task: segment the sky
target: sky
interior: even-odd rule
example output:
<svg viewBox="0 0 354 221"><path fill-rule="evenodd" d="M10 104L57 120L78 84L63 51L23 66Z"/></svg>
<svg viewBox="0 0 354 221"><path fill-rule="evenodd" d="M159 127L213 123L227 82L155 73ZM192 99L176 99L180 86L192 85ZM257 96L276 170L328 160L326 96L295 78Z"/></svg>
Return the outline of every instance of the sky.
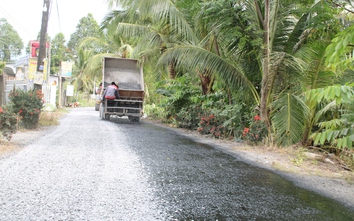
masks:
<svg viewBox="0 0 354 221"><path fill-rule="evenodd" d="M92 13L97 22L100 23L108 11L108 5L105 0L51 0L51 8L47 32L52 39L57 34L61 32L64 34L66 42L70 39L70 35L75 32L77 24L82 17L86 17L88 13ZM25 46L27 45L30 40L35 40L41 28L43 4L43 0L0 0L0 18L5 18L19 34Z"/></svg>

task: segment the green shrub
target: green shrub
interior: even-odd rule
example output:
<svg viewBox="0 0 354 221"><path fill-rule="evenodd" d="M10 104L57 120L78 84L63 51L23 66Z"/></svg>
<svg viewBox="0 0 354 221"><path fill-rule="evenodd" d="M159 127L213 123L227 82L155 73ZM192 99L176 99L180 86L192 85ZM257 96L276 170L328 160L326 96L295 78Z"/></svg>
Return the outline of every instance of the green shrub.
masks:
<svg viewBox="0 0 354 221"><path fill-rule="evenodd" d="M144 114L146 114L148 118L155 119L165 119L166 117L166 115L164 109L154 104L150 105L149 104L145 104L144 107Z"/></svg>
<svg viewBox="0 0 354 221"><path fill-rule="evenodd" d="M220 138L233 139L236 137L240 137L240 132L243 125L242 116L241 112L242 106L240 105L222 105L222 102L216 102L214 107L212 108L209 107L204 109L201 115L198 132L202 134L211 134L216 138Z"/></svg>
<svg viewBox="0 0 354 221"><path fill-rule="evenodd" d="M187 74L173 80L167 81L160 83L164 86L158 89L157 93L165 97L156 105L162 108L166 117L168 123L172 123L178 127L195 130L202 134L210 135L216 138L236 139L239 140L247 138L242 136L244 127L248 127L251 125L248 121L248 115L253 112L254 103L251 101L244 102L245 90L238 90L231 93L222 88L214 87L214 92L207 95L202 95L199 84L200 80L196 77ZM263 129L259 135L254 135L258 138L261 134L260 140L263 136ZM256 129L258 122L252 126Z"/></svg>
<svg viewBox="0 0 354 221"><path fill-rule="evenodd" d="M218 138L221 136L222 130L222 124L221 126L217 119L215 119L215 114L203 114L201 117L199 124L198 130L197 131L202 134L211 134L215 137Z"/></svg>
<svg viewBox="0 0 354 221"><path fill-rule="evenodd" d="M245 127L243 131L243 139L247 141L251 144L257 144L263 141L263 140L267 135L268 133L267 128L265 124L265 122L261 121L259 116L257 115L253 117L253 118L250 122L249 127Z"/></svg>
<svg viewBox="0 0 354 221"><path fill-rule="evenodd" d="M197 78L190 76L187 74L173 80L169 80L168 82L163 82L164 87L160 87L156 92L159 94L164 96L159 105L165 110L167 119L171 118L175 118L176 116L183 108L196 103L192 99L201 95L200 88L194 83L199 82Z"/></svg>
<svg viewBox="0 0 354 221"><path fill-rule="evenodd" d="M39 119L39 115L40 115L43 105L42 96L43 98L42 91L40 90L31 90L27 92L24 91L19 89L13 89L9 95L10 103L12 111L20 116L21 122L25 129L32 129L37 128Z"/></svg>
<svg viewBox="0 0 354 221"><path fill-rule="evenodd" d="M0 129L2 137L3 137L8 140L11 140L13 134L16 133L18 124L18 115L17 115L10 110L5 108L0 107Z"/></svg>
<svg viewBox="0 0 354 221"><path fill-rule="evenodd" d="M196 130L198 127L200 120L200 116L202 111L200 105L193 104L189 106L181 108L181 110L177 113L176 114L175 119L177 122L177 126L181 128L184 128L192 130Z"/></svg>

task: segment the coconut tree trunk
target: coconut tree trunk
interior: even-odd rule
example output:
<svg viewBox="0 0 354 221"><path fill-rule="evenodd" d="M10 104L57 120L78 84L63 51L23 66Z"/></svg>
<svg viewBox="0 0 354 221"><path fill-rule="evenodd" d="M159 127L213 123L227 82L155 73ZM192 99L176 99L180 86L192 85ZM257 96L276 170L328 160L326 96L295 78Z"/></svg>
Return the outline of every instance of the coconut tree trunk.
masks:
<svg viewBox="0 0 354 221"><path fill-rule="evenodd" d="M269 117L268 106L268 98L270 91L270 57L270 39L269 20L270 4L270 0L265 0L265 7L264 18L262 24L263 24L264 36L263 42L264 48L263 52L262 71L261 93L260 111L260 115L261 119L265 122L267 126L269 131L270 127ZM256 6L258 6L257 2L255 0Z"/></svg>
<svg viewBox="0 0 354 221"><path fill-rule="evenodd" d="M203 72L198 74L199 77L201 81L202 90L202 94L205 95L209 94L211 92L211 88L213 83L212 76L210 72L211 71L205 70Z"/></svg>
<svg viewBox="0 0 354 221"><path fill-rule="evenodd" d="M176 66L176 61L174 60L172 60L169 65L169 75L170 79L175 79L177 75Z"/></svg>

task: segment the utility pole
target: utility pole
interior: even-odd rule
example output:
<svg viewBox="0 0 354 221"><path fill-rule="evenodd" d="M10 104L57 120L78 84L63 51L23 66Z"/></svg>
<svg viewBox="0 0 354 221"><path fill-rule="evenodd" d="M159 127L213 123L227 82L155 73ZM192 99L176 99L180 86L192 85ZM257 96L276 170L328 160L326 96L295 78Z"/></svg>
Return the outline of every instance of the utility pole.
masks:
<svg viewBox="0 0 354 221"><path fill-rule="evenodd" d="M47 29L49 17L50 1L52 0L44 0L43 4L42 21L40 34L40 38L39 51L37 65L37 72L43 72L44 67L44 63L43 60L46 56L46 43Z"/></svg>

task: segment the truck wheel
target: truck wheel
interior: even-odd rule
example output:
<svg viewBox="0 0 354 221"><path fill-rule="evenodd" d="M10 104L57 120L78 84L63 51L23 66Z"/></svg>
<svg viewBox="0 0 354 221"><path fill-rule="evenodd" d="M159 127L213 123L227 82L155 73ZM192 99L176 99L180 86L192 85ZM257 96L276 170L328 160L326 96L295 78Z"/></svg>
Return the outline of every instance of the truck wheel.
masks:
<svg viewBox="0 0 354 221"><path fill-rule="evenodd" d="M130 117L129 120L133 122L139 122L140 118L138 117Z"/></svg>
<svg viewBox="0 0 354 221"><path fill-rule="evenodd" d="M112 115L108 114L105 114L105 120L109 120L108 121L110 120L110 116Z"/></svg>

